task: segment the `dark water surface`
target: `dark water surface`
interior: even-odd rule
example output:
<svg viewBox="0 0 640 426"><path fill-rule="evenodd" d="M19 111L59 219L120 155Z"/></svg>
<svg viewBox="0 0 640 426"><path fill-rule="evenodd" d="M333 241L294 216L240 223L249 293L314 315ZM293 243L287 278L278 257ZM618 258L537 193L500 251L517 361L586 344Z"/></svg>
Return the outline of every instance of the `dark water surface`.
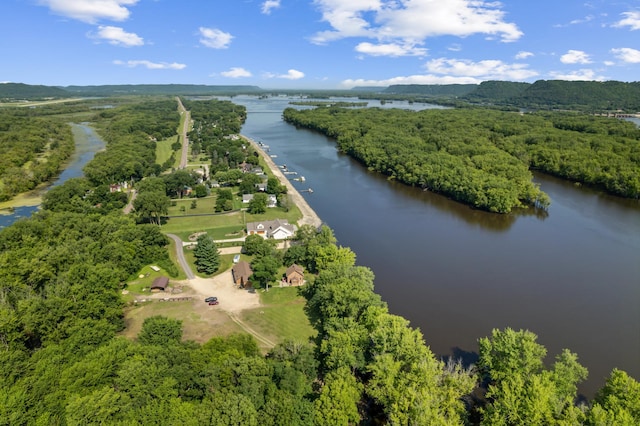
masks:
<svg viewBox="0 0 640 426"><path fill-rule="evenodd" d="M72 156L70 162L54 182L48 188L59 185L72 178L83 176L83 167L94 157L95 153L105 148L105 142L99 138L92 128L85 124L72 124L72 128L75 140L76 150ZM20 218L30 217L33 212L37 211L39 206L16 207L14 213L8 215L4 214L0 214L0 229L10 225Z"/></svg>
<svg viewBox="0 0 640 426"><path fill-rule="evenodd" d="M600 387L613 368L620 368L640 380L640 205L542 175L536 175L535 179L553 200L547 214L496 215L473 210L440 196L396 183L369 172L354 161L336 151L335 143L320 135L283 123L281 115L289 100L281 98L259 99L250 97L235 97L232 101L247 106L248 116L242 133L268 145L276 163L305 177L305 183L295 183L299 189L313 188L313 194L303 193L311 206L334 231L339 243L354 250L358 264L370 267L376 275L375 289L389 305L390 312L403 316L423 332L427 343L437 355L467 355L477 351L477 338L490 335L492 328L528 329L537 334L548 350L550 362L565 347L577 353L582 364L589 369L589 379L579 390L589 397ZM383 106L422 109L426 105L396 102Z"/></svg>

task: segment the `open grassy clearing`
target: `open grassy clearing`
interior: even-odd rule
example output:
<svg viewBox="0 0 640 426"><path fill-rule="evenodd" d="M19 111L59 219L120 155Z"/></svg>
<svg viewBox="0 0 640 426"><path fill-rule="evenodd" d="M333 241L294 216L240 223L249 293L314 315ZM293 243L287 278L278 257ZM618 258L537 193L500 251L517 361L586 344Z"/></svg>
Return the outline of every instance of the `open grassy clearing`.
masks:
<svg viewBox="0 0 640 426"><path fill-rule="evenodd" d="M171 146L174 143L178 140L177 134L176 136L156 142L156 163L162 165L174 154L174 162L171 167L178 167L180 158L179 157L179 152L174 151Z"/></svg>
<svg viewBox="0 0 640 426"><path fill-rule="evenodd" d="M182 321L183 329L183 341L194 341L200 343L204 343L214 337L227 336L234 333L244 333L241 327L231 320L227 314L215 306L209 306L199 299L195 300L170 302L160 301L146 302L137 306L133 306L125 308L125 328L120 334L133 340L139 333L145 319L156 315L160 315Z"/></svg>
<svg viewBox="0 0 640 426"><path fill-rule="evenodd" d="M271 340L278 343L288 340L293 340L299 342L308 342L310 338L316 335L316 331L312 328L304 311L306 301L299 293L299 287L275 287L266 292L259 290L263 306L259 308L241 312L240 319L257 332Z"/></svg>

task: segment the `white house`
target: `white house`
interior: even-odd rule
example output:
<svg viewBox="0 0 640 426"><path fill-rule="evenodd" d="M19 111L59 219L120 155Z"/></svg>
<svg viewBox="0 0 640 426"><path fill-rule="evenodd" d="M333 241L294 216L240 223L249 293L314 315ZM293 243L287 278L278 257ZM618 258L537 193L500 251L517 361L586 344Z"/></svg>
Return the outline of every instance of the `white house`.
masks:
<svg viewBox="0 0 640 426"><path fill-rule="evenodd" d="M266 239L271 238L280 240L290 238L295 234L297 227L294 225L289 224L287 220L280 219L276 219L271 221L253 222L248 222L246 230L248 236L256 234L261 236Z"/></svg>

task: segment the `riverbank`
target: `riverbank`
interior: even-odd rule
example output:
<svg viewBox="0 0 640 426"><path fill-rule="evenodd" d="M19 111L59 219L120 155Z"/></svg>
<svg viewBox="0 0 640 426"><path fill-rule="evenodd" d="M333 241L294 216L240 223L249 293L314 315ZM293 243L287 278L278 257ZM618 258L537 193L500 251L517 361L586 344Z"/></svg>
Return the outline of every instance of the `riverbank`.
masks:
<svg viewBox="0 0 640 426"><path fill-rule="evenodd" d="M42 203L42 199L47 190L52 186L60 179L62 174L75 163L79 160L80 156L86 152L93 151L90 136L83 127L77 124L71 124L75 148L74 152L65 163L61 167L58 174L49 181L41 184L32 190L27 192L18 194L9 201L0 202L0 214L8 215L13 213L14 209L22 207L33 207L38 206Z"/></svg>
<svg viewBox="0 0 640 426"><path fill-rule="evenodd" d="M298 225L311 225L318 228L322 223L322 221L315 211L311 208L307 202L271 158L256 142L247 136L241 135L241 137L250 143L262 157L274 175L279 179L281 183L287 187L287 193L291 198L292 202L298 207L303 215L302 219L298 221Z"/></svg>

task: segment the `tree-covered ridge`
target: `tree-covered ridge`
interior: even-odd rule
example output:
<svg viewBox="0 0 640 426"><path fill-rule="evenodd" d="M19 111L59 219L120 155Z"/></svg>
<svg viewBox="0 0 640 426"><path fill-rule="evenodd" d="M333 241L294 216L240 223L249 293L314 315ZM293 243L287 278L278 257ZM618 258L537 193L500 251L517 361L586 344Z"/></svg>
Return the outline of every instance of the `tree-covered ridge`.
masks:
<svg viewBox="0 0 640 426"><path fill-rule="evenodd" d="M534 83L518 96L508 100L515 105L529 108L546 109L558 108L591 111L612 111L621 110L632 113L640 112L640 82L594 81L539 80Z"/></svg>
<svg viewBox="0 0 640 426"><path fill-rule="evenodd" d="M73 95L94 96L111 96L134 95L210 95L212 94L221 95L246 93L250 94L263 92L263 90L256 86L242 85L204 85L182 84L127 84L123 85L108 85L70 86L64 87L64 90Z"/></svg>
<svg viewBox="0 0 640 426"><path fill-rule="evenodd" d="M359 160L367 167L407 184L432 190L474 207L495 212L506 213L517 207L528 205L546 206L550 200L531 181L530 167L567 179L598 186L613 194L629 198L640 198L640 131L631 123L606 118L571 114L521 114L482 109L409 111L397 109L385 110L374 108L363 110L328 108L300 111L290 108L283 113L285 120L293 124L317 130L337 139L339 149Z"/></svg>
<svg viewBox="0 0 640 426"><path fill-rule="evenodd" d="M615 112L619 110L629 113L640 113L640 82L540 80L530 83L492 80L483 82L478 85L392 85L380 93L400 95L416 100L428 101L431 97L432 102L447 103L440 98L450 98L449 104L462 101L518 108L541 110L560 109L577 110L589 112Z"/></svg>
<svg viewBox="0 0 640 426"><path fill-rule="evenodd" d="M0 201L5 201L20 193L28 191L58 174L65 160L69 158L74 150L74 141L69 125L58 122L46 117L28 117L21 112L9 109L0 109Z"/></svg>
<svg viewBox="0 0 640 426"><path fill-rule="evenodd" d="M29 85L21 83L0 83L0 99L3 100L35 100L49 98L67 98L73 96L72 94L63 89L51 86L35 85Z"/></svg>
<svg viewBox="0 0 640 426"><path fill-rule="evenodd" d="M406 85L392 85L381 91L381 93L388 94L406 94L432 96L440 96L455 97L468 95L476 90L478 86L475 84L453 84L431 85L408 84Z"/></svg>

